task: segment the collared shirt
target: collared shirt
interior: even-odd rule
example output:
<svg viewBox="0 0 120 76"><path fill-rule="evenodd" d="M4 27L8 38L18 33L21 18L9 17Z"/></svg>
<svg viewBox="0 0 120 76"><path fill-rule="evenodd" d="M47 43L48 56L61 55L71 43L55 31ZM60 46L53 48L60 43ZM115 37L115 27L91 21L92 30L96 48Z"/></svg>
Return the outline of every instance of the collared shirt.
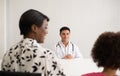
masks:
<svg viewBox="0 0 120 76"><path fill-rule="evenodd" d="M15 45L8 50L4 56L3 59L1 67L3 68L1 69L5 71L20 72L29 72L40 73L44 76L65 76L65 75L62 68L61 68L57 59L55 56L55 54L53 54L51 50L48 50L44 48L38 43L37 42L37 41L32 39L26 38L27 39L23 39Z"/></svg>
<svg viewBox="0 0 120 76"><path fill-rule="evenodd" d="M71 54L74 58L82 58L82 56L78 47L78 46L69 41L68 45L65 47L65 45L61 42L63 41L59 41L55 46L55 52L58 58L62 58L66 56L67 54Z"/></svg>

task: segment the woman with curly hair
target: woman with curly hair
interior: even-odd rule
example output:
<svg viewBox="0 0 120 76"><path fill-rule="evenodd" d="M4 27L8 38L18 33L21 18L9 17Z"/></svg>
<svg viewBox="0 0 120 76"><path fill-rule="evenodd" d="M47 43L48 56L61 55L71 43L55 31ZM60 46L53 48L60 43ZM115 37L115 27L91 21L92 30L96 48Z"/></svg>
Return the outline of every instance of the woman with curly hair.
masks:
<svg viewBox="0 0 120 76"><path fill-rule="evenodd" d="M91 55L95 63L97 63L98 68L99 67L103 67L103 71L101 72L94 73L90 73L82 75L83 76L117 76L116 72L119 68L120 70L120 32L114 33L116 32L105 32L101 34L96 41L94 45L92 50Z"/></svg>

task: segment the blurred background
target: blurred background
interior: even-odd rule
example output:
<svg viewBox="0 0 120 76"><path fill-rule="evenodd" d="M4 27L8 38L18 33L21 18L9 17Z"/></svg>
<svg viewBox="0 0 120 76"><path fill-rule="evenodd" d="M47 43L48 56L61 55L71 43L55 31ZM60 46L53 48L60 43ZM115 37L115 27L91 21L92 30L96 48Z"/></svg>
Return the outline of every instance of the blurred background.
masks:
<svg viewBox="0 0 120 76"><path fill-rule="evenodd" d="M100 34L105 31L120 31L120 0L0 0L0 58L2 58L3 54L11 46L17 42L21 39L22 39L22 36L20 36L19 25L19 20L22 13L29 9L34 9L39 11L43 13L49 17L50 19L50 21L48 27L48 35L46 36L45 43L42 45L46 48L53 49L54 45L60 40L59 34L59 30L62 26L67 25L71 30L71 41L76 44L77 44L84 58L90 58L90 52L95 41L99 34Z"/></svg>

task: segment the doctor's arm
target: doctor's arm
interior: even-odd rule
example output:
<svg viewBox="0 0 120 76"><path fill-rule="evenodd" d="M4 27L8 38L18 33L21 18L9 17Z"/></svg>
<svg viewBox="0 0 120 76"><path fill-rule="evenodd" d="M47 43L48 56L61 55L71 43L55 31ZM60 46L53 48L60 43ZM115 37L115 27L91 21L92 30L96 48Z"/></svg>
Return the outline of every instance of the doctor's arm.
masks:
<svg viewBox="0 0 120 76"><path fill-rule="evenodd" d="M80 51L78 46L75 45L75 58L83 58L83 57Z"/></svg>
<svg viewBox="0 0 120 76"><path fill-rule="evenodd" d="M60 49L59 51L58 47L54 46L53 52L55 53L56 57L62 59L61 55L60 54Z"/></svg>
<svg viewBox="0 0 120 76"><path fill-rule="evenodd" d="M63 59L73 59L73 56L70 54L69 54L65 56L64 55Z"/></svg>

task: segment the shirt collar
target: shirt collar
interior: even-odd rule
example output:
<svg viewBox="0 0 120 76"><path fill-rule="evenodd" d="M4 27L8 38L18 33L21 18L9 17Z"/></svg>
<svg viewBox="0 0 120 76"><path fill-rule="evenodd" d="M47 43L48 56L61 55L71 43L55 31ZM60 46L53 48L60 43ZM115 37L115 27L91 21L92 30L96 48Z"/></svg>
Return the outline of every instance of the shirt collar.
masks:
<svg viewBox="0 0 120 76"><path fill-rule="evenodd" d="M65 46L62 41L59 41L59 44L65 47ZM71 42L69 41L67 46L69 46Z"/></svg>
<svg viewBox="0 0 120 76"><path fill-rule="evenodd" d="M25 45L32 46L32 45L36 46L40 46L40 45L35 39L29 38L25 38L21 40L21 43Z"/></svg>

